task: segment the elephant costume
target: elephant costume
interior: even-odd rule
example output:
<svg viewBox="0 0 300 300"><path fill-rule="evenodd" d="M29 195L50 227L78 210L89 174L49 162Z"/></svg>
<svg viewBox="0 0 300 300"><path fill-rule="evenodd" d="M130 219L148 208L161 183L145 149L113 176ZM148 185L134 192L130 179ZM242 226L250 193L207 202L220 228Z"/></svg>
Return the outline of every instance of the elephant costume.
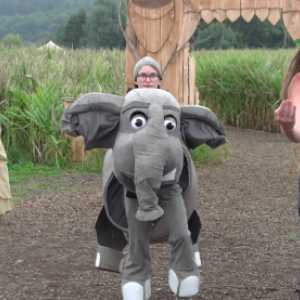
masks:
<svg viewBox="0 0 300 300"><path fill-rule="evenodd" d="M209 109L201 106L180 106L174 97L168 92L158 89L138 89L130 91L125 97L100 93L90 93L83 96L64 112L61 129L71 136L83 135L85 139L85 149L102 148L113 148L107 152L104 163L103 186L103 195L104 209L100 214L97 225L103 228L98 260L98 267L112 271L120 271L123 258L122 252L128 240L129 251L124 268L122 290L124 300L142 300L149 299L151 294L150 283L150 264L149 243L168 240L172 247L169 286L176 296L182 299L196 295L199 288L198 270L193 256L194 252L188 227L188 218L193 212L195 203L189 203L189 197L182 198L183 175L184 165L191 165L191 159L187 150L181 143L192 149L205 143L213 149L227 142L225 132L219 120ZM106 260L113 252L115 261ZM195 174L187 174L187 178L195 178Z"/></svg>

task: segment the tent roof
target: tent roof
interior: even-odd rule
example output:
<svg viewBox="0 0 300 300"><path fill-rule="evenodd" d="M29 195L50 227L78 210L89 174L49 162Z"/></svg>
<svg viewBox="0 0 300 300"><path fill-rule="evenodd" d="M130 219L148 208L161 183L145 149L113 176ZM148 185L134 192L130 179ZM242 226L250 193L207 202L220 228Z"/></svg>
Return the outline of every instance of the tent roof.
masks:
<svg viewBox="0 0 300 300"><path fill-rule="evenodd" d="M50 40L48 43L43 46L37 49L40 49L38 50L45 49L56 49L54 50L63 49Z"/></svg>

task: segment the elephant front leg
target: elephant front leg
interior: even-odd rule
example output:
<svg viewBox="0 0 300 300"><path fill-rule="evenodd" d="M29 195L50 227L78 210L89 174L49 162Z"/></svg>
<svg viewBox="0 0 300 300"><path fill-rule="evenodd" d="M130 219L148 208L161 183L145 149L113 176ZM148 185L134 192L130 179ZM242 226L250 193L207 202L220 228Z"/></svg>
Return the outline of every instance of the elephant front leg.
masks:
<svg viewBox="0 0 300 300"><path fill-rule="evenodd" d="M138 207L138 203L137 199L125 197L124 201L128 223L128 234L129 242L128 257L127 255L125 266L122 272L123 276L122 288L123 300L148 300L151 294L150 279L150 237L152 229L152 222L142 222L136 219L135 217Z"/></svg>

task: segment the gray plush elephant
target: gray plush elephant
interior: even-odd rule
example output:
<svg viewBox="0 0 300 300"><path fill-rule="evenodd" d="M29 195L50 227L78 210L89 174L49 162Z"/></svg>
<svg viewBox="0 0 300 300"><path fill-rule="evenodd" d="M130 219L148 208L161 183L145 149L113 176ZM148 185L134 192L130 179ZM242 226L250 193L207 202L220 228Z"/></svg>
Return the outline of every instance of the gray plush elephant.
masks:
<svg viewBox="0 0 300 300"><path fill-rule="evenodd" d="M171 268L169 274L169 285L174 294L180 298L193 296L198 293L199 283L197 268L193 255L193 250L187 223L187 210L191 215L191 208L186 205L190 202L182 197L182 189L179 182L184 166L185 159L191 164L189 155L183 144L190 148L194 148L205 143L212 148L216 148L226 142L225 132L219 120L209 109L202 106L180 106L174 97L168 92L157 89L137 89L131 91L124 97L100 93L90 93L83 96L65 111L62 120L62 131L72 136L82 135L85 139L85 150L96 148L113 148L107 154L105 165L110 175L104 179L104 203L108 220L125 233L123 237L119 234L119 239L126 238L129 244L129 252L123 272L123 279L122 291L124 300L139 300L150 299L150 266L149 243L153 241L162 241L167 239L172 246L171 261ZM116 211L116 205L109 202L109 185L113 184L113 178L123 189L118 201L123 203L123 209ZM108 249L123 250L118 245L118 240L108 242ZM115 266L106 266L106 269L114 270ZM122 224L115 219L124 220ZM106 252L102 250L103 257Z"/></svg>

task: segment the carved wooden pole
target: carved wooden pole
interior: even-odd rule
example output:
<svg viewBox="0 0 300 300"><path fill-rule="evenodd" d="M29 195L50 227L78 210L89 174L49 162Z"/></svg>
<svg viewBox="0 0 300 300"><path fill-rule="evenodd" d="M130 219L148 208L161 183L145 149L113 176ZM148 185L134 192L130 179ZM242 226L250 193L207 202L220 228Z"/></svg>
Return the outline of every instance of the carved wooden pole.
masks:
<svg viewBox="0 0 300 300"><path fill-rule="evenodd" d="M299 20L300 0L179 0L127 0L128 17L126 35L127 39L126 54L126 76L125 92L130 88L134 88L133 70L138 57L141 58L148 55L154 58L160 65L163 71L163 75L162 88L170 91L180 104L198 104L199 100L197 90L195 84L195 64L194 59L189 53L189 40L196 29L201 17L207 23L211 22L215 19L222 23L227 18L234 23L241 15L245 21L250 22L255 14L262 21L268 20L275 26L283 15L283 21L287 30L293 39L300 38L300 24Z"/></svg>
<svg viewBox="0 0 300 300"><path fill-rule="evenodd" d="M160 65L163 72L162 89L168 90L181 104L198 104L198 96L195 84L195 63L193 58L189 53L189 46L188 41L196 29L200 19L199 10L199 0L142 0L138 1L127 0L127 6L128 12L127 39L134 47L139 57L141 58L148 55L154 58ZM127 41L126 52L126 75L125 94L127 89L134 87L133 71L136 61L134 53Z"/></svg>

